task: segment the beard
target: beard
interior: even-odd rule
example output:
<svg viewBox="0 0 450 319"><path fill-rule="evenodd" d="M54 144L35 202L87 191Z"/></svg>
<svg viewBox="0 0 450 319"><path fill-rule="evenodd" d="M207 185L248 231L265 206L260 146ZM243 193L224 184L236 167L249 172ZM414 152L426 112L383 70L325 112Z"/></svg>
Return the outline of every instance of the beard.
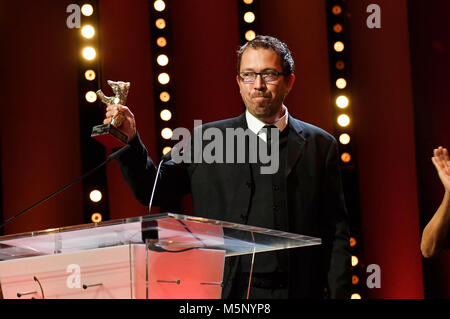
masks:
<svg viewBox="0 0 450 319"><path fill-rule="evenodd" d="M252 115L261 120L271 118L278 114L282 108L282 101L273 100L271 94L254 94L247 99L243 99L247 109ZM255 100L253 99L259 97L266 97L266 99Z"/></svg>
<svg viewBox="0 0 450 319"><path fill-rule="evenodd" d="M281 106L282 105L278 106L273 105L272 101L262 101L262 103L252 103L249 105L247 105L247 109L252 115L261 120L266 119L272 118L273 117L280 112L281 108Z"/></svg>

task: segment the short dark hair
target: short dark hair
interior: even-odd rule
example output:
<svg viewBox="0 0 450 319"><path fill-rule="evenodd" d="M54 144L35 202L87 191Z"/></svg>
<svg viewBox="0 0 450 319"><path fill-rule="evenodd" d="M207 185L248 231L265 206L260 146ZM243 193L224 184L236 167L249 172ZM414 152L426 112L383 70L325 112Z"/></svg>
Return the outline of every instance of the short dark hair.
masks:
<svg viewBox="0 0 450 319"><path fill-rule="evenodd" d="M295 66L291 53L286 44L276 38L269 36L262 35L258 35L252 40L248 42L241 46L237 52L237 71L239 75L242 56L245 50L249 47L256 49L260 48L271 49L276 52L279 56L282 62L282 67L284 75L290 75L294 73Z"/></svg>

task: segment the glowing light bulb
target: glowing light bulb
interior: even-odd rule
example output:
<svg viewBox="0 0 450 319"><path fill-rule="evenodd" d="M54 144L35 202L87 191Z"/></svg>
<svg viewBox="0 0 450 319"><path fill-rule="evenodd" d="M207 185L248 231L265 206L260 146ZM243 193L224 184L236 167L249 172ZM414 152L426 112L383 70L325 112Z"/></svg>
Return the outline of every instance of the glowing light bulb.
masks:
<svg viewBox="0 0 450 319"><path fill-rule="evenodd" d="M102 198L102 193L98 190L95 190L91 191L89 196L91 200L91 201L95 202L99 202Z"/></svg>
<svg viewBox="0 0 450 319"><path fill-rule="evenodd" d="M344 114L343 114L338 117L337 121L340 126L345 127L349 125L350 123L350 117L348 115Z"/></svg>
<svg viewBox="0 0 450 319"><path fill-rule="evenodd" d="M85 38L90 39L95 35L95 28L90 25L86 25L82 27L81 32L81 33Z"/></svg>
<svg viewBox="0 0 450 319"><path fill-rule="evenodd" d="M85 95L86 100L90 103L94 103L97 99L97 94L93 91L88 91Z"/></svg>
<svg viewBox="0 0 450 319"><path fill-rule="evenodd" d="M166 73L162 73L158 75L158 79L159 83L163 84L164 85L168 83L169 83L170 79L170 76Z"/></svg>
<svg viewBox="0 0 450 319"><path fill-rule="evenodd" d="M247 23L253 23L255 20L255 14L253 12L249 11L244 14L244 21Z"/></svg>
<svg viewBox="0 0 450 319"><path fill-rule="evenodd" d="M340 89L344 89L347 85L347 81L343 78L340 78L336 80L336 87Z"/></svg>
<svg viewBox="0 0 450 319"><path fill-rule="evenodd" d="M256 34L253 30L249 30L245 33L245 37L247 41L252 41L254 38L255 40Z"/></svg>
<svg viewBox="0 0 450 319"><path fill-rule="evenodd" d="M93 14L94 10L92 6L93 5L88 4L84 4L81 8L81 11L84 16L91 16Z"/></svg>
<svg viewBox="0 0 450 319"><path fill-rule="evenodd" d="M164 10L165 8L165 2L161 0L158 0L154 2L154 7L156 11L160 12Z"/></svg>
<svg viewBox="0 0 450 319"><path fill-rule="evenodd" d="M156 20L155 24L158 29L164 29L166 26L166 21L164 19L160 18Z"/></svg>
<svg viewBox="0 0 450 319"><path fill-rule="evenodd" d="M85 47L82 52L84 58L87 60L91 61L91 60L95 59L96 55L96 51L93 47L87 46L89 47Z"/></svg>
<svg viewBox="0 0 450 319"><path fill-rule="evenodd" d="M340 41L336 41L338 42L335 42L334 46L334 50L337 52L342 52L344 49L344 43Z"/></svg>
<svg viewBox="0 0 450 319"><path fill-rule="evenodd" d="M97 213L93 213L91 216L91 221L94 223L100 223L102 220L102 215L100 213L96 212Z"/></svg>
<svg viewBox="0 0 450 319"><path fill-rule="evenodd" d="M173 135L173 131L169 128L164 128L161 132L161 136L165 139L171 139L172 135Z"/></svg>
<svg viewBox="0 0 450 319"><path fill-rule="evenodd" d="M167 41L165 37L158 37L156 41L157 45L160 47L165 47L167 45Z"/></svg>
<svg viewBox="0 0 450 319"><path fill-rule="evenodd" d="M164 91L160 93L160 100L163 102L168 102L170 99L170 94L168 92Z"/></svg>
<svg viewBox="0 0 450 319"><path fill-rule="evenodd" d="M336 100L336 104L339 108L343 109L347 107L349 105L349 101L347 97L343 95L339 96Z"/></svg>
<svg viewBox="0 0 450 319"><path fill-rule="evenodd" d="M341 144L346 145L350 142L350 135L346 133L344 133L339 136L339 140Z"/></svg>
<svg viewBox="0 0 450 319"><path fill-rule="evenodd" d="M86 80L91 81L92 81L96 78L96 74L94 70L88 70L85 72L85 76Z"/></svg>
<svg viewBox="0 0 450 319"><path fill-rule="evenodd" d="M161 119L165 121L169 121L172 117L172 113L169 110L165 109L161 111L160 114Z"/></svg>
<svg viewBox="0 0 450 319"><path fill-rule="evenodd" d="M161 66L166 66L169 62L169 58L164 54L160 54L157 58L157 63Z"/></svg>

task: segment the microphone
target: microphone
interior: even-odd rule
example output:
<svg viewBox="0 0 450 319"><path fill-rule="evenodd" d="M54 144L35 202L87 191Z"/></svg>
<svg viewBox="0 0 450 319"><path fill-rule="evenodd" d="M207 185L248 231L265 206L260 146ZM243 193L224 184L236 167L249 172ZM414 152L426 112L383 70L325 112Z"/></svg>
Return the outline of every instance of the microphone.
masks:
<svg viewBox="0 0 450 319"><path fill-rule="evenodd" d="M166 162L171 160L172 158L172 154L179 153L183 152L183 146L178 147L175 145L172 149L163 156L157 168L157 170L150 199L148 207L148 215L150 215L152 204L158 178L160 173L161 165Z"/></svg>
<svg viewBox="0 0 450 319"><path fill-rule="evenodd" d="M127 144L115 152L109 155L105 161L96 167L92 169L80 177L69 183L53 193L42 199L31 206L12 217L7 220L2 224L0 225L0 229L2 228L20 216L26 213L37 206L50 199L78 182L82 180L96 171L108 163L115 160L127 150L131 147L129 144Z"/></svg>

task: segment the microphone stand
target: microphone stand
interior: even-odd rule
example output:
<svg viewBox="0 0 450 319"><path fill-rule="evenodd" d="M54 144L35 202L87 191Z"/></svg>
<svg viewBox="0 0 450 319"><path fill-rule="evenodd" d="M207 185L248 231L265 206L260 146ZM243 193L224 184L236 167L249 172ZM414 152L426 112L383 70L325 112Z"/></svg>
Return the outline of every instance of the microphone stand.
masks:
<svg viewBox="0 0 450 319"><path fill-rule="evenodd" d="M108 163L118 158L125 151L131 147L127 144L117 151L109 155L106 160L96 167L90 170L83 175L49 195L19 213L5 221L4 223L0 225L0 229L2 228L17 218L26 213L35 207L50 199L68 188L82 180L96 171Z"/></svg>

